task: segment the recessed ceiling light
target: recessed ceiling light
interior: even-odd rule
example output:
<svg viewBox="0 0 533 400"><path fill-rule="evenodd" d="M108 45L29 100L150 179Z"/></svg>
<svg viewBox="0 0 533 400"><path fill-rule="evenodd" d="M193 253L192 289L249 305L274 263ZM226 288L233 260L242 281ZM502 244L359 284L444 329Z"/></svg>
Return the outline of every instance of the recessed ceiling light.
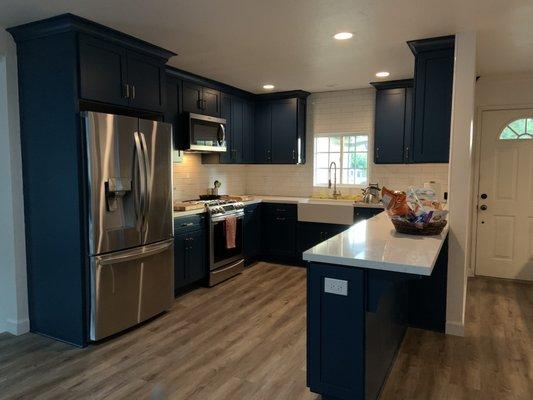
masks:
<svg viewBox="0 0 533 400"><path fill-rule="evenodd" d="M379 72L375 74L376 77L380 77L381 78L390 76L390 73L385 71L381 71L383 72Z"/></svg>
<svg viewBox="0 0 533 400"><path fill-rule="evenodd" d="M263 84L263 89L267 90L271 90L275 88L276 87L272 84L265 84L264 86Z"/></svg>
<svg viewBox="0 0 533 400"><path fill-rule="evenodd" d="M344 40L351 39L353 36L353 34L349 32L340 32L334 35L334 37L335 39L340 40Z"/></svg>

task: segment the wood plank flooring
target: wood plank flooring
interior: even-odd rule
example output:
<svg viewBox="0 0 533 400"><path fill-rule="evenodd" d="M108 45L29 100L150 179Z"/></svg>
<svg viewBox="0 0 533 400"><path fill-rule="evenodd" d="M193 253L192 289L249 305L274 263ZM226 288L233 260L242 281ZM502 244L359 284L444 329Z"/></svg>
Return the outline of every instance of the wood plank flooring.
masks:
<svg viewBox="0 0 533 400"><path fill-rule="evenodd" d="M214 288L202 288L178 298L171 311L144 326L101 344L80 350L31 333L17 337L0 333L0 399L148 399L154 391L162 394L161 399L254 400L316 400L320 398L305 387L305 317L305 269L260 263L240 276ZM477 399L533 399L533 285L477 278L470 281L467 305L467 333L464 339L410 328L380 400Z"/></svg>
<svg viewBox="0 0 533 400"><path fill-rule="evenodd" d="M469 279L466 315L467 319L465 337L455 337L422 330L409 329L380 400L427 400L533 400L533 284L483 278Z"/></svg>
<svg viewBox="0 0 533 400"><path fill-rule="evenodd" d="M141 327L104 343L80 349L32 334L20 336L0 335L0 399L148 399L154 390L165 395L160 398L196 400L235 399L259 400L266 399L319 399L306 388L305 364L306 360L306 269L259 263L236 278L210 289L202 288L180 297L168 313Z"/></svg>

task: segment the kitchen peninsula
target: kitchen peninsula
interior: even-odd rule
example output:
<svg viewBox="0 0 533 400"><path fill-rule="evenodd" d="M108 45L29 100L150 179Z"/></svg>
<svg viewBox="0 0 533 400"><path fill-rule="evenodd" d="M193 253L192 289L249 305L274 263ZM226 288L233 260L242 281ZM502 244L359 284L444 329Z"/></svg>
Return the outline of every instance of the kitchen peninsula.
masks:
<svg viewBox="0 0 533 400"><path fill-rule="evenodd" d="M309 263L307 291L308 311L308 358L307 363L308 385L313 392L321 394L325 399L345 400L364 399L377 399L391 367L408 326L444 332L446 304L447 249L447 228L438 236L413 236L396 233L385 212L360 222L350 228L304 252L303 259Z"/></svg>

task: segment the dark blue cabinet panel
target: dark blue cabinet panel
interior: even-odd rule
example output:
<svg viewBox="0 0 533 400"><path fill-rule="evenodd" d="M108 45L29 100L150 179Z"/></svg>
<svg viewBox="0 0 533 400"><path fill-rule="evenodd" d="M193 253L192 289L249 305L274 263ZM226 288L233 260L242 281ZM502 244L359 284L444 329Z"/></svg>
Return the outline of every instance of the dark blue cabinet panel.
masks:
<svg viewBox="0 0 533 400"><path fill-rule="evenodd" d="M231 129L231 149L233 157L233 162L238 163L243 163L243 152L244 148L243 145L244 123L243 119L244 117L244 104L243 100L237 98L233 98L231 104L231 120L232 124Z"/></svg>
<svg viewBox="0 0 533 400"><path fill-rule="evenodd" d="M271 104L271 133L272 137L271 158L271 163L282 164L291 164L297 162L297 110L297 99L293 98L294 99L278 100Z"/></svg>
<svg viewBox="0 0 533 400"><path fill-rule="evenodd" d="M261 204L253 204L245 207L244 224L244 245L243 247L245 260L248 260L258 256L261 252Z"/></svg>
<svg viewBox="0 0 533 400"><path fill-rule="evenodd" d="M188 112L213 116L220 117L221 107L221 95L220 91L204 87L187 81L183 81L182 88L182 109L184 112Z"/></svg>
<svg viewBox="0 0 533 400"><path fill-rule="evenodd" d="M257 102L255 108L255 121L254 144L254 161L257 163L271 163L271 155L272 137L271 133L272 127L271 108L271 104L267 102Z"/></svg>
<svg viewBox="0 0 533 400"><path fill-rule="evenodd" d="M172 124L173 132L173 143L175 149L183 148L183 144L185 141L185 126L182 119L183 117L179 111L180 96L181 90L181 82L177 79L170 76L166 76L165 84L166 90L166 100L164 114L164 121Z"/></svg>
<svg viewBox="0 0 533 400"><path fill-rule="evenodd" d="M80 35L79 53L80 83L80 97L84 99L125 106L129 104L126 96L127 62L126 49L117 45L85 35Z"/></svg>
<svg viewBox="0 0 533 400"><path fill-rule="evenodd" d="M411 150L412 132L411 126L412 116L413 92L412 88L413 80L396 80L398 81L377 82L371 83L376 89L374 146L374 162L377 164L399 164L409 162Z"/></svg>
<svg viewBox="0 0 533 400"><path fill-rule="evenodd" d="M350 227L349 225L342 225L321 223L303 222L298 222L298 249L299 255L310 248L342 232Z"/></svg>
<svg viewBox="0 0 533 400"><path fill-rule="evenodd" d="M202 87L198 85L185 81L183 81L182 86L182 111L187 112L201 114L203 113L202 94Z"/></svg>
<svg viewBox="0 0 533 400"><path fill-rule="evenodd" d="M231 134L233 129L232 112L232 101L231 96L226 94L221 94L220 117L226 120L226 152L220 154L220 163L233 163L232 140L232 136Z"/></svg>
<svg viewBox="0 0 533 400"><path fill-rule="evenodd" d="M293 258L296 254L297 238L297 206L294 204L285 204L267 203L263 205L263 252L268 256Z"/></svg>
<svg viewBox="0 0 533 400"><path fill-rule="evenodd" d="M207 276L207 245L205 221L205 216L201 215L194 215L192 216L175 219L175 226L174 230L175 234L174 241L175 290L178 291L182 288L192 283L200 281Z"/></svg>
<svg viewBox="0 0 533 400"><path fill-rule="evenodd" d="M187 240L188 250L189 254L188 255L189 259L185 269L185 278L187 282L194 282L202 279L207 276L206 251L207 251L206 242L206 234L204 229L189 233Z"/></svg>
<svg viewBox="0 0 533 400"><path fill-rule="evenodd" d="M371 218L376 215L384 211L383 208L369 208L357 207L355 208L354 209L354 223L355 223Z"/></svg>
<svg viewBox="0 0 533 400"><path fill-rule="evenodd" d="M299 98L285 98L274 100L256 102L255 118L254 147L254 159L256 163L295 164L305 162L305 126L306 100Z"/></svg>
<svg viewBox="0 0 533 400"><path fill-rule="evenodd" d="M413 150L412 161L416 163L447 163L449 159L449 153L454 63L454 39L452 37L420 41L424 43L411 42L410 45L416 55L415 64L415 83L413 141L412 146ZM434 51L430 45L431 41L435 43Z"/></svg>
<svg viewBox="0 0 533 400"><path fill-rule="evenodd" d="M203 87L202 91L203 113L207 115L214 116L220 116L220 91L212 89L207 88Z"/></svg>
<svg viewBox="0 0 533 400"><path fill-rule="evenodd" d="M128 51L128 83L130 86L130 106L135 108L151 110L161 110L163 106L163 86L165 77L164 68L161 64L146 56Z"/></svg>
<svg viewBox="0 0 533 400"><path fill-rule="evenodd" d="M254 108L254 104L249 101L245 101L243 111L243 139L242 162L245 163L253 163L254 161Z"/></svg>
<svg viewBox="0 0 533 400"><path fill-rule="evenodd" d="M378 90L376 94L375 125L375 134L374 143L375 147L374 156L374 161L376 164L399 163L403 163L405 155L405 142L406 92L406 88L396 88L394 89L388 89Z"/></svg>
<svg viewBox="0 0 533 400"><path fill-rule="evenodd" d="M79 57L80 61L80 95L82 99L154 111L162 111L164 95L164 64L160 59L140 54L108 42L84 35L80 35Z"/></svg>
<svg viewBox="0 0 533 400"><path fill-rule="evenodd" d="M308 373L308 385L312 391L333 398L345 400L364 400L364 347L365 325L365 275L361 269L353 268L344 268L325 264L311 263L308 272L308 327L307 331L308 337L307 367ZM347 296L338 295L324 292L324 286L325 278L345 280L348 286Z"/></svg>

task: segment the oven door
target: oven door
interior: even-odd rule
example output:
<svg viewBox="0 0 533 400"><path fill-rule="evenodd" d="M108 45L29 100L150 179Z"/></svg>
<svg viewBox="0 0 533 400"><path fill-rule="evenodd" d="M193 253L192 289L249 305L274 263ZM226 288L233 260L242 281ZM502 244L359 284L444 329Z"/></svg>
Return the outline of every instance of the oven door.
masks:
<svg viewBox="0 0 533 400"><path fill-rule="evenodd" d="M190 141L188 150L199 152L226 152L226 120L222 119L198 114L190 113L189 116L189 133Z"/></svg>
<svg viewBox="0 0 533 400"><path fill-rule="evenodd" d="M210 229L210 270L214 270L235 261L239 260L243 258L243 213L237 216L235 248L231 249L226 249L226 241L224 217L222 216L216 217L211 220Z"/></svg>

